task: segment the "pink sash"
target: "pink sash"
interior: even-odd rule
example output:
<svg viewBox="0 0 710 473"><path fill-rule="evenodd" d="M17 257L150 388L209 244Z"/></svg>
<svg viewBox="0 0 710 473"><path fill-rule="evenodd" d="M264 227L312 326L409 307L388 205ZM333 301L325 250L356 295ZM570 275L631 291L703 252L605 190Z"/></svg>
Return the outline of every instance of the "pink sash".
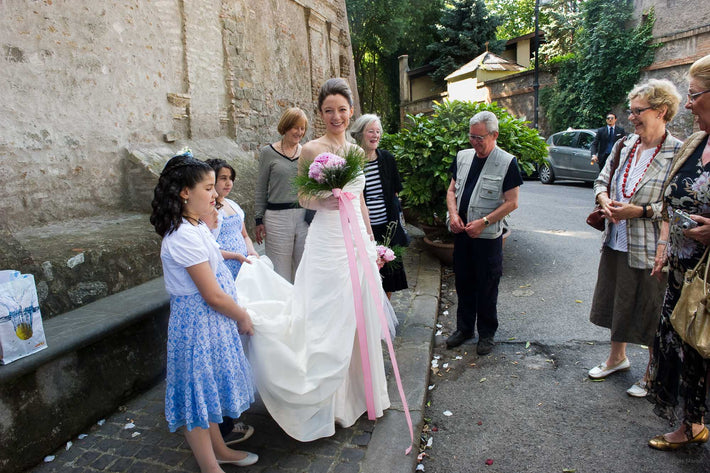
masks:
<svg viewBox="0 0 710 473"><path fill-rule="evenodd" d="M368 289L374 294L382 294L382 287L376 282L371 263L367 258L365 243L362 237L353 205L351 201L356 196L337 188L332 190L333 194L339 201L339 211L341 223L348 259L354 298L358 339L362 364L368 419L372 420L376 419L374 404L374 399L365 321L362 299L362 290L357 269L357 258L353 244L354 239L368 285ZM411 443L404 454L409 454L413 444L413 429L412 422L403 388L387 321L382 304L377 304L377 310L389 352L398 388L409 430ZM347 238L348 233L354 238Z"/></svg>

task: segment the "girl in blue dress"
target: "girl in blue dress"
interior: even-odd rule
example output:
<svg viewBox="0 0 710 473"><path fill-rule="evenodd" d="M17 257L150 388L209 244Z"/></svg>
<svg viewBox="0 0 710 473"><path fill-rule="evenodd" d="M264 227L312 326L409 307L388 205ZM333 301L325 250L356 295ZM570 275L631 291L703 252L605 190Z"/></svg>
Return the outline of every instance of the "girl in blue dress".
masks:
<svg viewBox="0 0 710 473"><path fill-rule="evenodd" d="M222 252L226 264L235 279L242 264L248 263L247 256L258 256L244 225L244 212L236 202L226 197L232 190L236 175L235 170L223 159L211 159L206 161L214 170L216 177L216 183L215 188L218 194L216 202L216 207L219 212L217 229L213 232Z"/></svg>
<svg viewBox="0 0 710 473"><path fill-rule="evenodd" d="M170 296L170 317L168 331L165 412L171 432L185 426L185 436L203 473L223 472L219 464L250 465L256 463L258 456L252 453L230 449L224 444L217 425L224 416L237 418L254 400L251 370L244 353L239 334L254 334L249 314L238 305L233 277L225 265L218 246L206 225L198 217L209 214L216 202L215 175L211 167L187 152L170 159L163 170L155 190L150 221L162 238L161 255L166 289Z"/></svg>

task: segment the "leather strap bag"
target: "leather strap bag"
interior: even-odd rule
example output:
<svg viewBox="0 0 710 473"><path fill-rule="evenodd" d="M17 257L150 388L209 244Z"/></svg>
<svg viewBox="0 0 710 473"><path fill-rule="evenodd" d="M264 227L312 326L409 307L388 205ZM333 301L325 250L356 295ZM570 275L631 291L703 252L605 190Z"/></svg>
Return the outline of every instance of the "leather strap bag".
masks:
<svg viewBox="0 0 710 473"><path fill-rule="evenodd" d="M673 327L683 341L692 347L704 358L710 358L710 289L708 285L708 254L709 246L694 268L685 272L681 295L672 313L670 320Z"/></svg>
<svg viewBox="0 0 710 473"><path fill-rule="evenodd" d="M586 223L592 227L600 231L604 231L605 227L605 220L603 210L599 204L597 204L594 209L589 215L586 220ZM611 183L619 164L621 149L623 148L623 144L619 144L616 149L610 170L610 176L609 183Z"/></svg>

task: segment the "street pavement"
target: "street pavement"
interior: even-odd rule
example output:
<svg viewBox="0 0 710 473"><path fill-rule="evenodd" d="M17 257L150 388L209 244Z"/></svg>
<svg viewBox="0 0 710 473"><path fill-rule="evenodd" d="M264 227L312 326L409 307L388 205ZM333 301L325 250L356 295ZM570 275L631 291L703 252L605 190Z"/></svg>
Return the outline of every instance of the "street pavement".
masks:
<svg viewBox="0 0 710 473"><path fill-rule="evenodd" d="M653 413L652 405L644 399L630 398L624 391L643 376L649 354L644 347L630 345L627 351L632 366L629 371L616 373L601 381L590 381L586 371L605 360L609 352L609 331L592 325L588 319L599 258L600 234L583 222L594 204L590 186L570 183L547 186L527 180L520 191L520 207L510 217L512 232L504 250L504 275L500 286L498 343L490 356L478 357L473 339L453 351L445 348L445 338L455 330L456 299L453 274L446 267L443 272L438 331L433 352L439 366L431 371L423 437L429 445L418 468L428 473L511 472L674 472L697 473L710 471L710 448L698 445L677 452L659 452L646 445L649 438L674 429Z"/></svg>
<svg viewBox="0 0 710 473"><path fill-rule="evenodd" d="M412 454L404 455L410 443L409 433L388 356L387 366L391 407L378 421L369 421L365 415L351 428L336 428L335 436L307 443L298 442L287 436L271 418L261 402L257 401L240 419L256 428L253 437L234 447L258 453L260 462L250 467L223 466L225 471L260 472L365 473L374 472L410 473L414 470L417 458L433 332L438 305L441 269L438 261L426 252L417 229L410 230L416 237L404 257L410 289L393 294L392 302L400 323L394 343L398 363L414 426L414 442ZM132 400L115 412L87 427L85 433L61 447L45 462L30 470L34 473L71 472L198 472L198 467L182 434L169 432L164 417L164 381Z"/></svg>

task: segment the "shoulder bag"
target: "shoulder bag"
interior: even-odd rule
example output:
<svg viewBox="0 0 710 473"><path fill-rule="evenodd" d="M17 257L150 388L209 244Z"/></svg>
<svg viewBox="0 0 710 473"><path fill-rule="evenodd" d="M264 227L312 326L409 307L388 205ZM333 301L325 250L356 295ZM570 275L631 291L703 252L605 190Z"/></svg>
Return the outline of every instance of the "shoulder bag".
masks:
<svg viewBox="0 0 710 473"><path fill-rule="evenodd" d="M708 254L709 246L694 268L685 272L681 294L672 313L670 320L673 327L683 341L692 347L704 358L710 358L710 292L708 286Z"/></svg>

